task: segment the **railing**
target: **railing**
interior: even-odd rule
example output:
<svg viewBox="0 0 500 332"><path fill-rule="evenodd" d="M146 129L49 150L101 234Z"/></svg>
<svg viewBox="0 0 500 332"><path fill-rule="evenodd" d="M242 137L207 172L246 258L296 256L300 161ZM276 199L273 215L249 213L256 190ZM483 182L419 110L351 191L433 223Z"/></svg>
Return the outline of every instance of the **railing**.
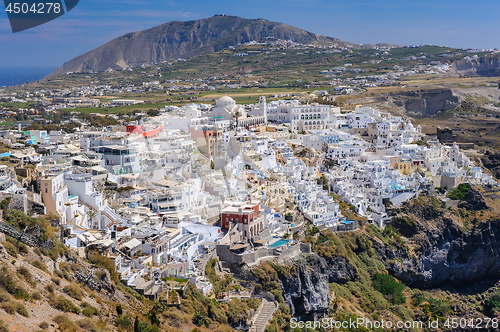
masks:
<svg viewBox="0 0 500 332"><path fill-rule="evenodd" d="M263 307L259 307L258 312L254 318L253 325L250 331L261 332L263 332L269 321L273 316L274 314L278 309L278 304L276 301L270 302L269 300L269 303L273 303L274 305L274 310L269 314L265 317L265 323L259 324L257 324L259 317L262 313L262 310L264 310L264 305L261 306ZM263 300L263 304L265 300Z"/></svg>
<svg viewBox="0 0 500 332"><path fill-rule="evenodd" d="M108 206L106 205L104 205L104 210L105 214L109 214L112 218L109 219L115 219L115 221L118 221L122 219L115 211Z"/></svg>
<svg viewBox="0 0 500 332"><path fill-rule="evenodd" d="M211 249L209 253L203 258L202 263L200 266L200 268L201 276L204 277L205 275L205 271L206 265L208 262L214 255L216 251L215 249Z"/></svg>
<svg viewBox="0 0 500 332"><path fill-rule="evenodd" d="M0 223L0 231L16 239L32 247L38 246L37 245L38 241L37 241L32 237L27 235L23 232L21 232L14 228L2 223Z"/></svg>
<svg viewBox="0 0 500 332"><path fill-rule="evenodd" d="M83 270L79 269L76 273L76 277L83 282L88 285L91 289L96 290L100 290L100 285L93 277L93 270L88 274L84 273Z"/></svg>

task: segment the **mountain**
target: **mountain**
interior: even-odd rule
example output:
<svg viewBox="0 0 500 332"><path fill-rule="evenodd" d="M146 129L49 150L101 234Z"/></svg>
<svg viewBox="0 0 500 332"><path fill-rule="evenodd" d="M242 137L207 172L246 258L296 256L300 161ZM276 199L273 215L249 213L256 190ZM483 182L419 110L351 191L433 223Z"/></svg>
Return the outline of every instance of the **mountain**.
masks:
<svg viewBox="0 0 500 332"><path fill-rule="evenodd" d="M373 47L373 45L360 45L344 42L338 39L315 34L284 24L261 19L248 19L224 15L217 15L209 18L184 22L178 21L169 22L147 30L129 33L113 40L91 51L77 57L69 61L48 76L55 76L62 75L68 72L104 71L110 69L117 70L144 65L151 65L182 58L188 58L216 52L238 44L253 41L264 41L270 39L290 40L302 44L329 45L340 48L342 47L357 48Z"/></svg>

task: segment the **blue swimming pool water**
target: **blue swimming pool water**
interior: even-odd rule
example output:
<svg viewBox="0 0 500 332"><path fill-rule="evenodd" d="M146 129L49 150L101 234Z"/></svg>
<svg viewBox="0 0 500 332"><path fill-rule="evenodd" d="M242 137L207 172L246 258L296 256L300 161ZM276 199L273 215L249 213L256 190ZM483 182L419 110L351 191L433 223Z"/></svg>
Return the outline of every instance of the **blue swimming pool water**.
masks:
<svg viewBox="0 0 500 332"><path fill-rule="evenodd" d="M269 244L269 248L275 248L286 244L290 241L289 240L281 239L277 241L270 245Z"/></svg>

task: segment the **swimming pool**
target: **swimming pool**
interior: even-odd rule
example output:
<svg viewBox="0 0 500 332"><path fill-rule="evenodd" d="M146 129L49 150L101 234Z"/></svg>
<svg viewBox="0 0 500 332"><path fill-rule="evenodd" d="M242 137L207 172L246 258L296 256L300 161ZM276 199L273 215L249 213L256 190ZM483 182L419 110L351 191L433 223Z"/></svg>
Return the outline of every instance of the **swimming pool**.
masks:
<svg viewBox="0 0 500 332"><path fill-rule="evenodd" d="M269 244L269 248L275 248L280 246L285 245L289 242L290 242L290 240L282 239L279 240L275 242L270 245Z"/></svg>

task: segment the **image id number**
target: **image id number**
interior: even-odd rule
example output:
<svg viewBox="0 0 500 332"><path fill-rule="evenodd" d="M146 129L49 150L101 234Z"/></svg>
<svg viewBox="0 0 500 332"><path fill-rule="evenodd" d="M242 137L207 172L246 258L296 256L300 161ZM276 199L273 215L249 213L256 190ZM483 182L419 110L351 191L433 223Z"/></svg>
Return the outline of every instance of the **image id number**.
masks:
<svg viewBox="0 0 500 332"><path fill-rule="evenodd" d="M47 14L54 13L58 14L61 13L61 3L35 3L31 5L27 3L9 3L7 7L6 6L6 10L9 14L12 13L17 14L21 13L26 14L30 13L35 14Z"/></svg>

